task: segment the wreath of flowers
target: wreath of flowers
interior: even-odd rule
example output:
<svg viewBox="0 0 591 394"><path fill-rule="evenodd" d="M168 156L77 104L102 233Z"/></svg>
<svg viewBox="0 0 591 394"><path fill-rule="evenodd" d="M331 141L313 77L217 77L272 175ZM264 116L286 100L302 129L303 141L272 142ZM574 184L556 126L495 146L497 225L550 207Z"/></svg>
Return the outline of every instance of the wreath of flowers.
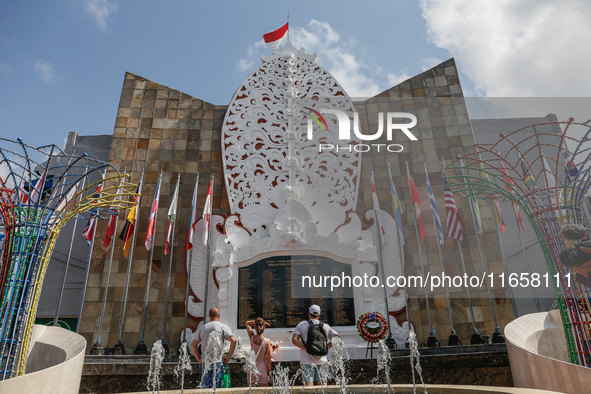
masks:
<svg viewBox="0 0 591 394"><path fill-rule="evenodd" d="M357 328L360 336L365 340L369 342L376 342L385 337L388 331L388 324L385 318L380 313L376 312L367 312L360 316L357 322Z"/></svg>

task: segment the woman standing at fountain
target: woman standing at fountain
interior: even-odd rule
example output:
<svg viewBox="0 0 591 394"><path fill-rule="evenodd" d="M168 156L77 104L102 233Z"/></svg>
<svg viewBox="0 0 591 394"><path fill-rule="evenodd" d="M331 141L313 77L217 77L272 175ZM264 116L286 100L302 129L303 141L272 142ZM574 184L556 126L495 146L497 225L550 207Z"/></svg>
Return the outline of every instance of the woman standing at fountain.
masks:
<svg viewBox="0 0 591 394"><path fill-rule="evenodd" d="M251 350L255 353L255 363L259 374L257 380L253 382L250 381L252 374L249 373L247 377L249 382L249 386L265 386L269 383L272 384L272 376L270 373L272 370L271 347L271 343L269 339L264 337L263 333L264 333L266 326L269 326L269 323L264 321L260 316L254 320L247 321L245 324L250 341Z"/></svg>

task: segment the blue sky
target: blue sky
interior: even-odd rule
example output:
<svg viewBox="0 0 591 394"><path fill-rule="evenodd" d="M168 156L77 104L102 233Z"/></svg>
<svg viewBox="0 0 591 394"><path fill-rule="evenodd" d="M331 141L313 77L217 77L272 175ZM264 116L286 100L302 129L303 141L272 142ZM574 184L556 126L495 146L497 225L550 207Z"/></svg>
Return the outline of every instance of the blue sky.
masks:
<svg viewBox="0 0 591 394"><path fill-rule="evenodd" d="M260 55L271 53L262 43L262 35L283 25L290 13L292 44L319 54L318 62L334 74L352 97L374 94L453 56L457 61L465 96L589 96L591 81L589 77L591 30L591 5L583 0L554 1L546 0L478 1L468 0L381 1L308 1L288 2L266 1L217 1L89 0L23 1L3 0L0 6L0 137L21 138L33 145L55 143L62 147L69 131L85 134L112 134L124 73L128 71L216 104L228 104L236 88L260 63Z"/></svg>

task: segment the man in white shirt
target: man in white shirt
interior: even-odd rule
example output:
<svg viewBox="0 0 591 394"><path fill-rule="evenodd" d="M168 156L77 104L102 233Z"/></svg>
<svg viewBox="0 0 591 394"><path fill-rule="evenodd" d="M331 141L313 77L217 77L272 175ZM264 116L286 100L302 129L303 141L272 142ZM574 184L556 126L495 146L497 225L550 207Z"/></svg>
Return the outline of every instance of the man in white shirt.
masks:
<svg viewBox="0 0 591 394"><path fill-rule="evenodd" d="M327 341L336 336L341 336L332 328L328 324L320 322L321 308L317 305L312 305L309 309L309 319L299 322L295 329L292 338L292 343L300 349L300 363L302 367L304 376L303 377L305 385L317 385L326 384L326 377L321 372L320 367L324 364L328 362L326 355L319 356L309 354L305 345L308 339L308 335L311 325L320 325L326 336ZM332 347L332 343L328 342L327 346L328 350Z"/></svg>

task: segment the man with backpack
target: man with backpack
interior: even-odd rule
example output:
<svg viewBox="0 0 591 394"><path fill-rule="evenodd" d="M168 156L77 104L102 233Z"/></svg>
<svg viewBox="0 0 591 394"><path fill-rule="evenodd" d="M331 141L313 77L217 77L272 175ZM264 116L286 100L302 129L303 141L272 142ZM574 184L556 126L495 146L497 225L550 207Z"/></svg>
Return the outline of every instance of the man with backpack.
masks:
<svg viewBox="0 0 591 394"><path fill-rule="evenodd" d="M326 355L332 346L329 340L335 336L340 336L336 331L327 324L320 321L321 308L317 305L313 305L309 307L308 319L300 322L295 329L292 338L292 343L300 349L300 361L303 371L304 385L315 385L326 384L326 378L320 369L322 365L328 362Z"/></svg>

